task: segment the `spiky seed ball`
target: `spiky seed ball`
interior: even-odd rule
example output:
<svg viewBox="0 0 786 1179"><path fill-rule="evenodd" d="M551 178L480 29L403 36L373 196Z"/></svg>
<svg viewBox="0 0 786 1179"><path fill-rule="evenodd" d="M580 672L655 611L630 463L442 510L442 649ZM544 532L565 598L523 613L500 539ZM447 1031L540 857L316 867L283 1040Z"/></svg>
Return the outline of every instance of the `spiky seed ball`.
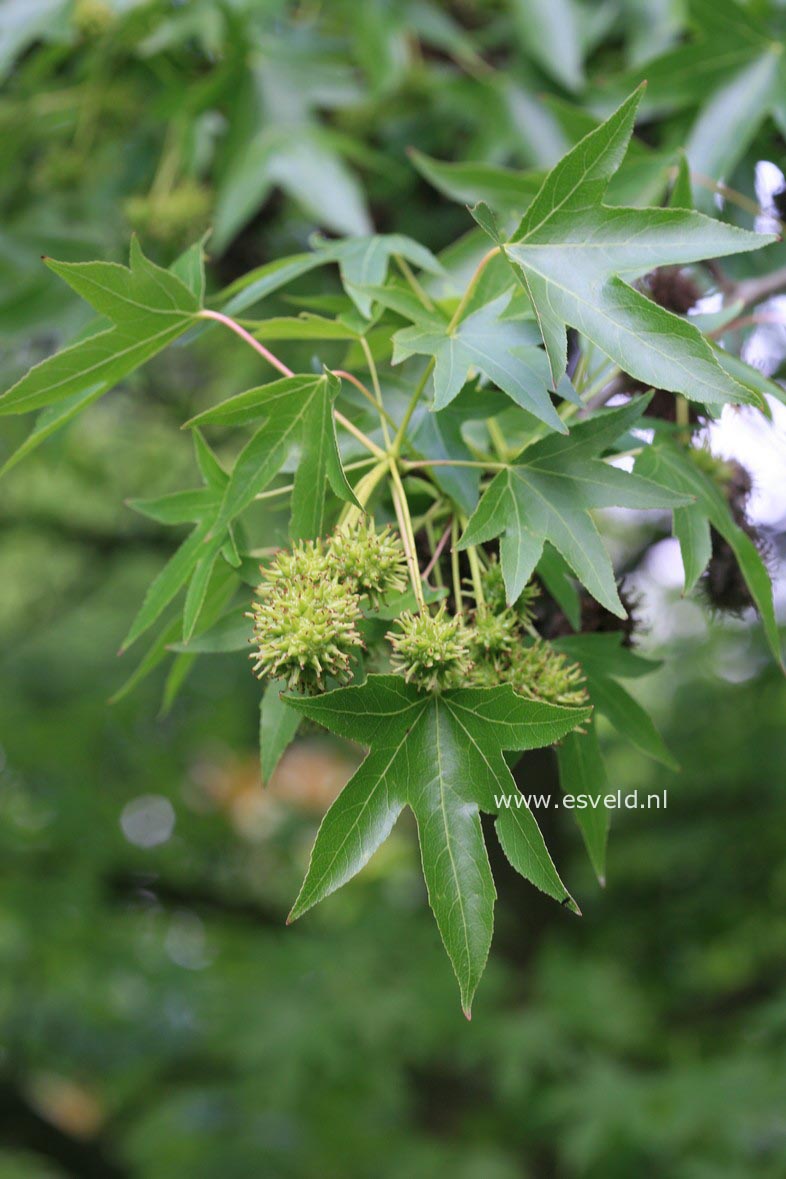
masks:
<svg viewBox="0 0 786 1179"><path fill-rule="evenodd" d="M366 596L375 609L386 595L402 592L406 585L406 567L404 553L400 540L388 526L377 532L373 522L362 519L338 529L328 538L326 553L328 565L333 575L351 584L361 596Z"/></svg>
<svg viewBox="0 0 786 1179"><path fill-rule="evenodd" d="M579 706L587 703L588 697L584 683L584 676L580 666L569 661L566 657L541 639L529 646L521 646L516 649L510 668L508 681L516 692L531 699L567 706Z"/></svg>
<svg viewBox="0 0 786 1179"><path fill-rule="evenodd" d="M144 195L133 195L124 202L123 210L126 218L133 228L165 243L179 242L185 237L196 235L207 224L213 201L212 194L209 188L192 179L185 179L169 192L158 196Z"/></svg>
<svg viewBox="0 0 786 1179"><path fill-rule="evenodd" d="M327 579L334 580L333 571L320 541L306 540L294 544L291 550L280 549L268 566L260 566L262 580L257 590L257 594L261 595L293 585L298 582L321 582Z"/></svg>
<svg viewBox="0 0 786 1179"><path fill-rule="evenodd" d="M351 660L356 657L363 644L357 625L361 615L359 599L351 587L330 578L313 580L301 574L291 582L265 587L262 597L252 608L256 649L252 654L254 672L259 677L269 676L285 679L290 689L310 694L325 690L327 677L343 682L351 677Z"/></svg>
<svg viewBox="0 0 786 1179"><path fill-rule="evenodd" d="M496 559L492 559L489 565L482 575L482 586L485 602L490 613L500 615L507 609L507 595L501 565ZM539 587L531 581L525 587L519 598L511 608L520 621L526 626L532 621L534 604L540 593Z"/></svg>
<svg viewBox="0 0 786 1179"><path fill-rule="evenodd" d="M443 602L436 614L403 612L397 621L398 631L389 631L386 636L394 651L391 663L394 670L406 680L427 691L435 691L460 685L466 681L471 668L470 637L460 616L448 616Z"/></svg>
<svg viewBox="0 0 786 1179"><path fill-rule="evenodd" d="M501 613L485 613L481 615L475 615L470 631L471 653L475 661L486 659L498 662L503 662L508 659L517 639L517 619L512 610L506 610Z"/></svg>
<svg viewBox="0 0 786 1179"><path fill-rule="evenodd" d="M684 316L695 304L701 296L701 290L690 272L678 266L664 266L656 269L646 275L642 282L643 290L654 302L667 309Z"/></svg>

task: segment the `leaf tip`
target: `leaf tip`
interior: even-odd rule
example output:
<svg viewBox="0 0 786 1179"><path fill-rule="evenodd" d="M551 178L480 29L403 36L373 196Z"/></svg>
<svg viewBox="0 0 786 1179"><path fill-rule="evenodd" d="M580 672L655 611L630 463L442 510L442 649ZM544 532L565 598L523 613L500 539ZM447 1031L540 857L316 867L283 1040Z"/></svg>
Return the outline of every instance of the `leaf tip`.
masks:
<svg viewBox="0 0 786 1179"><path fill-rule="evenodd" d="M600 887L605 889L606 885L606 878L605 874L598 874L597 876L598 882Z"/></svg>
<svg viewBox="0 0 786 1179"><path fill-rule="evenodd" d="M462 1006L462 1012L468 1022L471 1022L472 1016L471 1008L468 1004L467 1006Z"/></svg>

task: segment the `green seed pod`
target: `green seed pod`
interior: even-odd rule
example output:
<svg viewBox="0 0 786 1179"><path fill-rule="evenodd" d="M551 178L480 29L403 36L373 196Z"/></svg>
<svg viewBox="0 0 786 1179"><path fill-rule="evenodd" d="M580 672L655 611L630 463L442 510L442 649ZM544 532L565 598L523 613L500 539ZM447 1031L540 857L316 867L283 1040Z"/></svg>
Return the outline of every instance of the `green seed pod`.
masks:
<svg viewBox="0 0 786 1179"><path fill-rule="evenodd" d="M485 602L490 613L497 615L503 614L508 608L506 591L500 563L494 558L482 575L482 586ZM525 587L521 595L511 608L522 624L526 625L532 623L534 603L540 594L539 587L531 581Z"/></svg>
<svg viewBox="0 0 786 1179"><path fill-rule="evenodd" d="M372 521L360 520L338 529L329 537L326 547L328 567L334 576L352 585L360 596L367 598L372 607L377 608L388 594L402 592L406 585L406 563L400 540L388 526L378 533Z"/></svg>
<svg viewBox="0 0 786 1179"><path fill-rule="evenodd" d="M582 669L542 639L528 646L519 646L514 652L507 678L515 692L531 699L567 706L577 706L586 704L588 699Z"/></svg>
<svg viewBox="0 0 786 1179"><path fill-rule="evenodd" d="M475 616L470 632L471 650L474 661L490 660L495 663L504 663L508 660L516 642L518 621L512 610L505 610L501 613L486 613Z"/></svg>
<svg viewBox="0 0 786 1179"><path fill-rule="evenodd" d="M286 679L290 689L312 694L325 690L327 677L345 683L351 676L351 660L357 656L363 645L357 624L361 617L359 599L350 587L329 578L313 580L301 574L290 581L263 587L261 601L254 603L252 610L256 648L252 653L254 673L260 678L267 676Z"/></svg>
<svg viewBox="0 0 786 1179"><path fill-rule="evenodd" d="M393 669L406 680L427 691L435 691L461 685L467 681L472 666L470 652L470 636L460 616L448 616L443 602L436 614L404 612L397 621L398 631L389 631L386 637L393 647L394 653L391 662Z"/></svg>
<svg viewBox="0 0 786 1179"><path fill-rule="evenodd" d="M299 582L319 582L335 579L335 573L320 541L307 540L296 543L291 550L283 549L279 550L269 565L260 567L262 581L256 591L260 595L280 590Z"/></svg>

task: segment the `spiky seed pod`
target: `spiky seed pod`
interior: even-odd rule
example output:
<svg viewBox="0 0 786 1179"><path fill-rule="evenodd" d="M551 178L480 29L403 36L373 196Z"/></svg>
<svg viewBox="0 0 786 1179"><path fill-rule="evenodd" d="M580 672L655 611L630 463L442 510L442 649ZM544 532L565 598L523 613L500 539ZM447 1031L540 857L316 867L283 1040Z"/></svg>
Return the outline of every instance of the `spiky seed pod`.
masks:
<svg viewBox="0 0 786 1179"><path fill-rule="evenodd" d="M722 613L740 614L754 603L732 547L715 529L711 528L711 556L699 586L709 606ZM719 458L706 447L691 449L689 453L693 462L718 485L728 503L730 512L735 523L751 540L765 560L769 559L766 543L760 532L748 518L747 506L753 487L750 472L736 460Z"/></svg>
<svg viewBox="0 0 786 1179"><path fill-rule="evenodd" d="M481 580L485 603L490 613L500 615L507 609L507 595L500 563L494 558L483 572ZM517 601L511 608L515 615L522 624L527 625L532 622L534 605L540 593L539 587L533 582L529 582Z"/></svg>
<svg viewBox="0 0 786 1179"><path fill-rule="evenodd" d="M621 619L595 600L588 592L582 590L579 595L580 607L581 633L601 633L622 632L622 645L629 647L633 645L636 636L642 629L639 613L640 599L626 588L622 581L617 587L619 596L628 616ZM548 594L541 599L535 615L535 623L541 636L547 640L552 640L575 633L575 629L556 601Z"/></svg>
<svg viewBox="0 0 786 1179"><path fill-rule="evenodd" d="M329 570L337 577L353 586L359 595L367 598L372 607L377 608L387 595L402 592L407 584L404 550L399 539L387 525L378 533L372 521L362 519L337 529L328 539L325 551Z"/></svg>
<svg viewBox="0 0 786 1179"><path fill-rule="evenodd" d="M733 459L726 459L716 456L706 447L694 447L689 452L691 460L720 487L728 503L735 522L742 527L747 520L747 504L753 489L753 482L750 472L741 464Z"/></svg>
<svg viewBox="0 0 786 1179"><path fill-rule="evenodd" d="M470 631L471 654L475 662L487 660L500 665L504 664L510 656L516 642L517 636L518 621L513 611L505 609L502 613L485 613L474 617Z"/></svg>
<svg viewBox="0 0 786 1179"><path fill-rule="evenodd" d="M654 302L667 309L681 315L685 315L691 309L701 296L701 289L688 271L678 266L665 266L658 268L647 274L642 282L643 290Z"/></svg>
<svg viewBox="0 0 786 1179"><path fill-rule="evenodd" d="M517 693L531 699L559 705L576 706L586 704L588 699L582 669L547 643L538 640L529 646L520 646L515 650L508 675L508 681Z"/></svg>
<svg viewBox="0 0 786 1179"><path fill-rule="evenodd" d="M751 592L740 568L736 554L727 540L711 527L711 556L699 586L708 605L717 612L740 616L746 609L755 605ZM747 517L743 511L736 521L739 528L751 539L766 566L772 562L772 552L765 536Z"/></svg>
<svg viewBox="0 0 786 1179"><path fill-rule="evenodd" d="M258 677L270 676L285 679L290 689L310 694L325 690L327 677L343 682L351 677L351 662L363 646L357 624L361 617L359 598L352 588L331 578L315 580L301 574L289 583L265 587L260 601L254 603L252 609L256 650L252 652L253 670Z"/></svg>
<svg viewBox="0 0 786 1179"><path fill-rule="evenodd" d="M420 688L431 691L458 686L466 682L472 666L470 654L470 637L461 617L447 615L444 602L434 616L428 613L414 614L406 610L397 620L398 631L390 630L386 636L393 648L391 663L393 670Z"/></svg>
<svg viewBox="0 0 786 1179"><path fill-rule="evenodd" d="M207 223L213 200L210 189L194 180L186 178L168 193L157 196L145 195L135 195L128 198L123 207L126 218L133 228L165 243L178 242L201 231Z"/></svg>
<svg viewBox="0 0 786 1179"><path fill-rule="evenodd" d="M256 592L261 595L294 585L299 582L318 582L335 579L331 566L320 541L307 540L295 543L290 550L280 549L268 566L260 566L262 580Z"/></svg>
<svg viewBox="0 0 786 1179"><path fill-rule="evenodd" d="M703 294L689 271L677 266L664 266L656 269L649 273L637 284L644 294L661 306L680 315L686 315ZM667 390L655 388L647 410L647 416L676 423L677 414L676 410L677 400L675 394ZM625 391L633 394L646 391L649 386L627 374L623 374ZM689 425L694 426L700 423L700 415L694 404L688 404Z"/></svg>

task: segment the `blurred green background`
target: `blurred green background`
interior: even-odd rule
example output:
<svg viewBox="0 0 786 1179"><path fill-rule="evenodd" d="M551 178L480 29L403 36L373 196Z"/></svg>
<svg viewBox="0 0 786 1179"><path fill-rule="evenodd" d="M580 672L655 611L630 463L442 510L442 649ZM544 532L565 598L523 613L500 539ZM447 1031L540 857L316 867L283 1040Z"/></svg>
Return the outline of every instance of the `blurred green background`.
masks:
<svg viewBox="0 0 786 1179"><path fill-rule="evenodd" d="M172 548L169 533L132 515L123 500L170 490L192 469L188 442L175 428L194 407L241 388L254 365L231 340L222 351L175 347L22 463L0 488L0 1178L80 1176L211 1179L456 1175L457 1179L664 1176L704 1179L786 1175L786 683L767 659L752 620L713 625L645 560L636 586L646 594L644 647L667 661L644 689L682 772L669 773L604 733L616 787L669 791L668 810L615 814L606 891L597 888L569 815L541 814L550 848L585 915L577 921L494 861L500 899L492 959L471 1025L463 1021L420 877L414 833L405 822L357 881L292 929L283 926L319 819L358 755L312 732L289 753L268 793L261 791L256 756L259 688L242 657L214 656L195 664L170 708L161 709L162 676L107 704L134 667L114 654L145 587ZM545 168L566 148L586 109L605 109L600 83L665 48L684 31L685 6L670 3L402 2L333 0L329 3L5 0L1 7L0 327L2 387L79 330L87 315L38 258L123 257L132 230L163 264L210 224L213 288L278 255L307 247L309 234L404 230L438 251L469 226L467 215L428 187L406 156L410 145L439 158ZM732 179L751 194L755 159L784 159L779 125L765 118ZM690 124L690 109L646 126L648 142L671 150ZM553 753L542 750L522 763L532 790L557 790ZM6 458L26 433L15 421L0 440Z"/></svg>

